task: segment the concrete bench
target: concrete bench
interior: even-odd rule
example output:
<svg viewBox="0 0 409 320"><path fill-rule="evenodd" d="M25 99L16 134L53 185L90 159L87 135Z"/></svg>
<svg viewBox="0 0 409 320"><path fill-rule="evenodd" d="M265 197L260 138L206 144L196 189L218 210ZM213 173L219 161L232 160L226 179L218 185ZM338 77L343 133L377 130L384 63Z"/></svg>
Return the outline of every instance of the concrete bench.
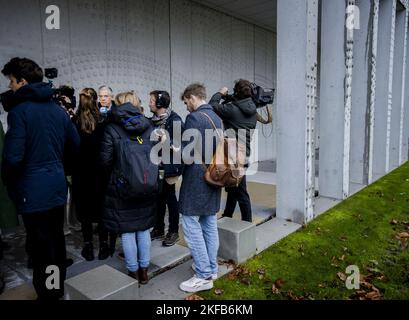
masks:
<svg viewBox="0 0 409 320"><path fill-rule="evenodd" d="M65 281L65 300L131 300L136 298L138 293L138 281L130 277L107 265L103 265L99 267L69 279Z"/></svg>
<svg viewBox="0 0 409 320"><path fill-rule="evenodd" d="M222 258L228 260L232 260L237 263L241 263L252 257L256 254L256 226L253 224L245 221L241 221L226 217L218 220L219 243L220 242L218 255Z"/></svg>

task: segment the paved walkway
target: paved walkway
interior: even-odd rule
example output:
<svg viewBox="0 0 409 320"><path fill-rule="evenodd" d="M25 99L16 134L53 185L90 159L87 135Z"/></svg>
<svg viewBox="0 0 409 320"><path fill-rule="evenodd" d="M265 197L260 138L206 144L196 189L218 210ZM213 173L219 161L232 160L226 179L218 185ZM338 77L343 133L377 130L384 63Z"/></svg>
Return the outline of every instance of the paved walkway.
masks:
<svg viewBox="0 0 409 320"><path fill-rule="evenodd" d="M189 278L193 273L191 266L192 262L189 250L183 239L183 234L180 227L180 239L177 244L171 247L163 247L160 239L152 242L151 264L148 272L152 278L149 284L140 288L137 299L183 299L187 295L178 289L179 283ZM275 186L254 182L248 182L248 188L252 199L254 222L257 226L256 231L258 252L262 251L278 240L299 228L297 224L275 218L271 219L275 213ZM35 299L35 294L31 285L32 273L26 266L26 256L24 248L25 240L24 228L18 228L15 232L5 235L4 240L10 243L13 249L5 252L5 259L0 264L0 271L5 272L6 290L0 297L0 299ZM68 257L73 259L74 263L67 271L67 279L100 266L106 264L126 274L125 263L116 255L120 250L120 240L117 244L117 251L114 256L102 261L96 260L88 262L81 257L82 239L80 231L71 230L71 234L66 236ZM233 268L220 260L220 267L219 276L223 275ZM234 219L240 219L238 205ZM226 194L223 193L222 207L224 205ZM95 251L97 257L97 245ZM98 243L95 238L94 244Z"/></svg>

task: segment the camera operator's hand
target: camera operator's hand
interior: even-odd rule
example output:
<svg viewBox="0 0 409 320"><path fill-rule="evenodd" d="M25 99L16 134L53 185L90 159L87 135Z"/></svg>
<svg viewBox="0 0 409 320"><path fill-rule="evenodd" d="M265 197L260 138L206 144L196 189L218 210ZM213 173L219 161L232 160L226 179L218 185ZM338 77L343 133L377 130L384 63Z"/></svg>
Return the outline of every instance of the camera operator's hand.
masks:
<svg viewBox="0 0 409 320"><path fill-rule="evenodd" d="M221 94L223 95L221 96L226 96L228 93L228 88L226 87L224 87L220 89L219 92Z"/></svg>

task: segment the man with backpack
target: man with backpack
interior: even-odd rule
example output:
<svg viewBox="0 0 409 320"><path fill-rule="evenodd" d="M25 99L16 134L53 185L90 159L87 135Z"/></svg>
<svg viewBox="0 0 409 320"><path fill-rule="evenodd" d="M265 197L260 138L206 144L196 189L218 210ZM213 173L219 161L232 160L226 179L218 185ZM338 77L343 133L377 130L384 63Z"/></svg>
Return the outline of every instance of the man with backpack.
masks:
<svg viewBox="0 0 409 320"><path fill-rule="evenodd" d="M222 118L226 130L233 129L237 140L246 145L246 156L250 157L251 132L256 128L257 120L257 114L256 106L252 98L252 93L251 82L241 79L236 82L234 89L233 101L227 103L221 104L221 100L227 96L228 90L225 86L218 93L214 94L209 103L213 108L214 112ZM232 217L238 201L241 212L242 220L252 222L252 212L250 198L247 189L245 174L240 183L237 187L229 187L225 189L228 194L226 205L224 212L223 217Z"/></svg>
<svg viewBox="0 0 409 320"><path fill-rule="evenodd" d="M187 87L181 97L190 113L187 117L183 136L191 135L190 141L183 141L183 160L185 165L179 200L179 209L182 216L182 223L185 239L194 261L192 267L195 273L193 277L180 284L180 289L187 292L194 292L211 289L213 285L213 280L217 278L218 267L217 258L219 243L216 215L220 208L221 189L210 185L203 179L206 169L205 162L207 157L204 151L209 150L215 151L215 143L213 136L206 140L206 131L214 132L214 127L222 129L222 121L215 113L210 105L205 102L206 96L206 88L201 84L194 83ZM191 154L188 150L200 153L192 155L199 161L191 161ZM198 141L202 142L201 147Z"/></svg>

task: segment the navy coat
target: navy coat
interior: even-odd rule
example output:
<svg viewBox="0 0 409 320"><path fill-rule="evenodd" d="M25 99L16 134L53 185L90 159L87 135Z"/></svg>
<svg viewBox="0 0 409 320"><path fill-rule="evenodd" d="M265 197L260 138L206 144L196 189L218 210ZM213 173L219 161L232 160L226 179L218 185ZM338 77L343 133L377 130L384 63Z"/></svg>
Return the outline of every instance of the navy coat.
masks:
<svg viewBox="0 0 409 320"><path fill-rule="evenodd" d="M3 183L7 186L11 198L15 204L19 214L26 214L45 211L67 204L67 189L64 164L65 160L72 159L75 155L79 146L79 135L63 108L52 101L53 90L50 84L40 82L27 85L20 88L14 95L15 107L8 113L8 130L6 134L3 153L2 172Z"/></svg>
<svg viewBox="0 0 409 320"><path fill-rule="evenodd" d="M214 215L220 210L221 192L221 188L214 187L206 183L204 179L205 168L202 164L196 163L190 164L185 163L181 188L179 198L179 205L180 213L184 215L195 216L201 216ZM210 116L217 128L222 128L222 120L216 114L210 105L206 104L200 107L195 111L191 113L186 117L185 128L184 130L195 129L200 133L202 140L202 155L205 155L205 130L214 128L207 117L200 112L203 112ZM194 138L189 141L183 143L184 149L188 146ZM214 146L213 151L215 151L216 142L212 141Z"/></svg>

